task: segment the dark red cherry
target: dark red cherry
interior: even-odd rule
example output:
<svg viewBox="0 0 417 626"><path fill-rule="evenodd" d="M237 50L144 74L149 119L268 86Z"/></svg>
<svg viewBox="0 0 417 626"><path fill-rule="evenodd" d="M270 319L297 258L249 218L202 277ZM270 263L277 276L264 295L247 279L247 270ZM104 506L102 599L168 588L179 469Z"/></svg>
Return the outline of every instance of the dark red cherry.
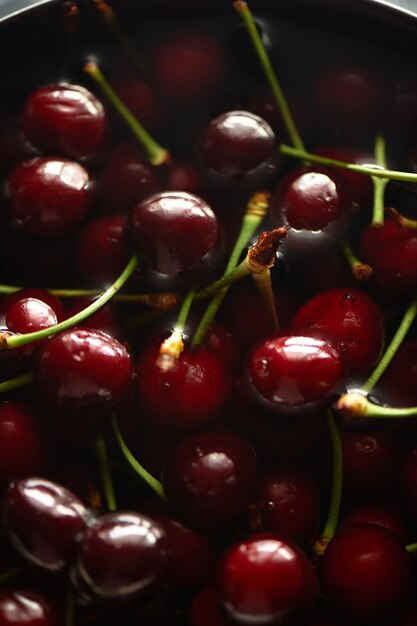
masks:
<svg viewBox="0 0 417 626"><path fill-rule="evenodd" d="M24 133L36 148L46 154L58 154L78 159L92 155L102 146L106 132L106 118L103 106L99 100L85 88L78 85L62 84L51 84L39 88L28 97L23 107L21 118L21 122Z"/></svg>
<svg viewBox="0 0 417 626"><path fill-rule="evenodd" d="M174 190L176 189L199 195L203 189L203 182L197 168L191 163L175 161L168 164L167 181L167 188Z"/></svg>
<svg viewBox="0 0 417 626"><path fill-rule="evenodd" d="M80 592L100 603L124 603L144 598L164 580L168 564L165 535L160 525L146 516L131 512L117 511L104 515L88 527L77 549L76 560L71 572L73 583Z"/></svg>
<svg viewBox="0 0 417 626"><path fill-rule="evenodd" d="M129 261L130 253L130 248L127 233L127 218L121 214L111 216L102 216L91 220L83 226L77 237L75 255L77 265L82 275L88 282L93 284L97 287L112 283L122 271Z"/></svg>
<svg viewBox="0 0 417 626"><path fill-rule="evenodd" d="M377 304L369 295L356 289L349 289L337 288L319 294L304 303L298 310L292 321L291 326L299 332L310 327L329 336L335 341L339 351L343 356L350 372L356 374L369 370L379 361L384 345L384 323L382 312Z"/></svg>
<svg viewBox="0 0 417 626"><path fill-rule="evenodd" d="M370 524L346 527L332 539L327 548L321 564L321 570L324 592L334 606L353 618L367 620L385 617L390 612L402 606L410 591L413 575L413 566L412 559L398 539L390 532L379 526Z"/></svg>
<svg viewBox="0 0 417 626"><path fill-rule="evenodd" d="M15 586L14 587L0 590L0 624L3 626L57 626L62 622L56 611L49 601L38 592L25 587Z"/></svg>
<svg viewBox="0 0 417 626"><path fill-rule="evenodd" d="M189 617L189 626L231 626L234 622L227 617L220 603L213 586L208 586L199 592L193 599L190 606Z"/></svg>
<svg viewBox="0 0 417 626"><path fill-rule="evenodd" d="M82 165L74 161L56 157L39 157L22 162L10 174L8 180L8 193L10 200L10 211L13 222L21 230L31 235L50 237L64 234L72 230L81 223L90 211L92 200L92 184L89 174Z"/></svg>
<svg viewBox="0 0 417 626"><path fill-rule="evenodd" d="M399 506L393 500L380 501L358 505L349 511L342 518L339 525L339 529L349 526L368 524L374 524L382 527L391 532L404 544L407 542L408 534L407 527L404 515Z"/></svg>
<svg viewBox="0 0 417 626"><path fill-rule="evenodd" d="M344 363L337 349L329 342L308 335L280 334L269 338L259 344L250 352L246 362L246 369L250 386L260 402L276 410L284 410L299 409L325 401L343 383L344 369Z"/></svg>
<svg viewBox="0 0 417 626"><path fill-rule="evenodd" d="M47 456L47 448L45 435L40 418L27 403L15 401L2 401L0 405L0 483L6 484L9 480L39 473L46 466Z"/></svg>
<svg viewBox="0 0 417 626"><path fill-rule="evenodd" d="M147 348L139 358L137 372L137 387L139 404L147 420L154 425L162 425L185 429L197 428L216 420L224 409L230 397L232 386L231 372L223 357L209 348L203 346L192 350L187 346L172 369L165 370L157 364L160 342Z"/></svg>
<svg viewBox="0 0 417 626"><path fill-rule="evenodd" d="M225 176L241 176L253 170L270 159L275 150L275 136L269 124L255 114L245 111L229 111L212 120L209 125L202 133L199 139L197 149L200 159L205 167Z"/></svg>
<svg viewBox="0 0 417 626"><path fill-rule="evenodd" d="M125 347L115 339L97 330L81 328L75 328L63 332L43 343L36 355L35 366L35 376L40 396L44 401L62 411L79 415L98 415L108 412L123 401L130 391L133 379L133 372L131 356Z"/></svg>
<svg viewBox="0 0 417 626"><path fill-rule="evenodd" d="M197 100L207 96L219 85L223 77L224 67L223 51L220 42L207 32L194 31L179 31L158 43L152 62L152 74L157 88L160 93L175 104L184 105L190 105Z"/></svg>
<svg viewBox="0 0 417 626"><path fill-rule="evenodd" d="M219 241L219 226L215 214L206 202L197 196L184 192L169 191L151 196L134 207L130 216L130 229L133 240L138 249L148 260L152 268L163 274L173 274L192 268L206 255L215 249Z"/></svg>
<svg viewBox="0 0 417 626"><path fill-rule="evenodd" d="M311 476L305 471L293 468L284 468L265 471L261 476L256 487L256 495L250 506L251 525L254 529L275 532L288 537L299 545L308 546L316 536L320 519L320 500L317 486Z"/></svg>
<svg viewBox="0 0 417 626"><path fill-rule="evenodd" d="M57 323L57 318L54 312L50 306L44 302L36 298L29 297L18 300L13 304L8 306L5 319L7 327L14 333L24 334L51 327Z"/></svg>
<svg viewBox="0 0 417 626"><path fill-rule="evenodd" d="M254 484L256 473L256 457L253 448L245 439L230 431L217 431L202 432L188 437L178 444L169 455L163 474L163 482L168 502L177 515L192 527L202 529L219 528L237 519L248 504Z"/></svg>
<svg viewBox="0 0 417 626"><path fill-rule="evenodd" d="M111 76L111 83L114 90L129 110L140 122L147 130L152 131L160 125L164 117L163 107L153 89L145 82L134 75L125 73L120 74L120 66L117 72Z"/></svg>
<svg viewBox="0 0 417 626"><path fill-rule="evenodd" d="M383 376L381 378L378 387L378 396L385 402L392 406L403 407L411 407L417 405L417 340L414 336L405 339L395 354ZM413 418L412 420L407 420L407 424L402 424L402 428L408 429L408 425L414 422Z"/></svg>
<svg viewBox="0 0 417 626"><path fill-rule="evenodd" d="M64 316L64 310L61 301L48 290L34 287L29 287L18 290L3 297L0 303L0 310L5 316L10 307L11 307L22 299L36 299L41 301L48 305L52 310L58 322L63 320Z"/></svg>
<svg viewBox="0 0 417 626"><path fill-rule="evenodd" d="M295 543L280 534L266 533L254 535L233 545L223 554L219 567L216 585L220 600L227 613L238 623L263 624L275 624L303 609L311 608L318 599L319 586L317 576L313 567L307 557Z"/></svg>
<svg viewBox="0 0 417 626"><path fill-rule="evenodd" d="M121 318L117 306L117 302L110 300L103 306L84 321L77 326L80 327L98 330L119 340L122 338L123 334L121 324ZM98 296L86 296L72 299L71 299L65 309L65 318L69 318L83 310L94 302Z"/></svg>
<svg viewBox="0 0 417 626"><path fill-rule="evenodd" d="M51 573L58 573L65 568L74 549L77 538L84 528L87 520L87 510L79 499L71 492L57 483L41 478L30 477L17 481L10 486L3 497L2 506L2 520L8 538L17 551L31 564Z"/></svg>

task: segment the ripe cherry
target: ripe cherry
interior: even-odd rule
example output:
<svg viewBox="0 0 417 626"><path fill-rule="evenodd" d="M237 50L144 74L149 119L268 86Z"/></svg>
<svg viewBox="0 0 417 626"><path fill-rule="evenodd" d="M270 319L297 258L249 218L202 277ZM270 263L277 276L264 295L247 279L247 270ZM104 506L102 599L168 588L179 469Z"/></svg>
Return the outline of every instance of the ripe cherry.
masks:
<svg viewBox="0 0 417 626"><path fill-rule="evenodd" d="M0 592L0 623L4 626L57 626L60 622L60 616L48 599L38 592L25 587L13 586L12 588L2 589Z"/></svg>

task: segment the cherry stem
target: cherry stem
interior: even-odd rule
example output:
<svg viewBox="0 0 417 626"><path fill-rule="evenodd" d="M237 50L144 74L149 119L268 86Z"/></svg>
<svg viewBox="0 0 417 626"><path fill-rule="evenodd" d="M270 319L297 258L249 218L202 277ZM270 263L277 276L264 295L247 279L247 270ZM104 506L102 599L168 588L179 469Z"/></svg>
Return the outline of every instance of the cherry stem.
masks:
<svg viewBox="0 0 417 626"><path fill-rule="evenodd" d="M271 195L266 192L256 192L250 199L247 205L246 211L243 217L240 231L237 238L232 251L223 276L225 276L234 270L237 266L242 252L252 237L264 218L270 203ZM228 286L215 294L207 308L198 326L192 341L192 346L199 345L203 343L206 333L220 306L228 290Z"/></svg>
<svg viewBox="0 0 417 626"><path fill-rule="evenodd" d="M120 448L126 460L135 472L161 499L166 500L162 484L149 473L137 460L129 450L121 434L118 424L116 416L112 416L112 428Z"/></svg>
<svg viewBox="0 0 417 626"><path fill-rule="evenodd" d="M279 148L280 152L286 155L291 156L303 161L309 161L320 164L342 168L365 175L372 176L379 178L409 182L417 182L417 174L415 173L400 171L355 164L326 157L311 153L303 150L297 149L285 144L281 144Z"/></svg>
<svg viewBox="0 0 417 626"><path fill-rule="evenodd" d="M314 542L313 549L316 556L323 556L328 544L335 534L337 529L339 517L342 492L343 470L343 457L341 440L339 431L333 417L331 410L327 410L326 416L332 443L332 452L333 466L331 495L329 509L327 519L323 530L319 538Z"/></svg>
<svg viewBox="0 0 417 626"><path fill-rule="evenodd" d="M168 151L157 143L122 101L113 89L103 74L95 61L91 60L84 64L84 70L95 82L100 87L104 94L115 109L128 126L143 148L151 164L157 166L167 163L170 159L170 155Z"/></svg>
<svg viewBox="0 0 417 626"><path fill-rule="evenodd" d="M235 269L220 278L211 285L196 293L195 298L197 301L203 299L213 296L219 291L250 275L250 271L246 263L246 257L242 262L237 265Z"/></svg>
<svg viewBox="0 0 417 626"><path fill-rule="evenodd" d="M23 374L16 377L0 383L0 394L8 392L26 385L31 384L34 380L34 376L32 372L27 372Z"/></svg>
<svg viewBox="0 0 417 626"><path fill-rule="evenodd" d="M38 331L19 335L8 335L5 333L0 337L1 341L0 349L11 349L23 346L55 335L82 322L88 317L93 314L111 299L122 287L137 268L139 264L139 260L137 255L133 255L126 267L120 275L110 287L98 298L94 302L78 313L55 325Z"/></svg>
<svg viewBox="0 0 417 626"><path fill-rule="evenodd" d="M345 242L343 245L343 252L346 259L351 269L353 275L356 281L360 282L364 282L370 279L373 272L372 267L360 261L349 244Z"/></svg>
<svg viewBox="0 0 417 626"><path fill-rule="evenodd" d="M102 485L108 511L113 511L117 510L117 506L114 487L110 469L106 443L102 434L99 434L95 439L94 443L96 455L100 472Z"/></svg>
<svg viewBox="0 0 417 626"><path fill-rule="evenodd" d="M377 418L390 419L414 417L417 416L417 407L398 408L382 406L375 404L369 400L366 396L359 392L350 392L340 397L335 405L335 409L343 414L346 418Z"/></svg>
<svg viewBox="0 0 417 626"><path fill-rule="evenodd" d="M272 324L273 330L279 330L280 326L276 310L272 287L270 270L269 269L265 272L261 273L253 273L252 276L260 294Z"/></svg>
<svg viewBox="0 0 417 626"><path fill-rule="evenodd" d="M409 553L414 555L417 554L417 543L413 543L405 546L406 551Z"/></svg>
<svg viewBox="0 0 417 626"><path fill-rule="evenodd" d="M368 379L362 386L362 390L366 392L370 392L387 368L400 346L417 315L417 298L415 298L408 307L400 323L398 328L386 350L376 367Z"/></svg>
<svg viewBox="0 0 417 626"><path fill-rule="evenodd" d="M162 371L167 371L173 368L176 364L180 356L184 349L183 335L187 318L195 295L195 289L190 289L183 302L172 334L161 344L157 361L157 365Z"/></svg>
<svg viewBox="0 0 417 626"><path fill-rule="evenodd" d="M417 220L405 217L398 212L395 208L391 207L386 207L385 212L387 213L396 221L398 225L404 228L417 229Z"/></svg>
<svg viewBox="0 0 417 626"><path fill-rule="evenodd" d="M268 81L289 137L294 147L304 151L304 144L299 134L282 90L262 40L250 9L244 0L235 0L232 5L242 20L246 28L265 75Z"/></svg>
<svg viewBox="0 0 417 626"><path fill-rule="evenodd" d="M371 177L373 185L373 203L372 226L379 228L383 226L384 222L385 200L385 190L389 180L388 178L379 178L374 175ZM375 160L378 168L386 169L386 165L385 142L383 136L378 134L375 141L375 149L374 147Z"/></svg>

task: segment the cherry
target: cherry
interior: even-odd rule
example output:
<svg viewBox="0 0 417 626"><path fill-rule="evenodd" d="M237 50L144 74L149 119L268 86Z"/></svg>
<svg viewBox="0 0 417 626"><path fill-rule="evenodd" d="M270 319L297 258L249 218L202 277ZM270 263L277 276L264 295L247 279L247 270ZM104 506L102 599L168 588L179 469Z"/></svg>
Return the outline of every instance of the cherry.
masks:
<svg viewBox="0 0 417 626"><path fill-rule="evenodd" d="M165 534L160 525L148 517L132 512L117 511L103 515L87 528L78 546L74 565L71 571L71 578L77 589L88 598L100 603L121 603L135 601L144 598L164 580L168 564Z"/></svg>
<svg viewBox="0 0 417 626"><path fill-rule="evenodd" d="M8 306L5 319L7 327L14 333L25 333L34 332L41 329L50 327L56 324L58 320L54 312L50 306L44 302L36 298L23 298Z"/></svg>
<svg viewBox="0 0 417 626"><path fill-rule="evenodd" d="M13 222L19 229L31 235L52 237L66 233L72 230L82 222L89 212L92 204L92 184L89 174L81 164L70 160L56 157L39 157L22 162L10 174L8 180L8 192L10 200L10 211Z"/></svg>
<svg viewBox="0 0 417 626"><path fill-rule="evenodd" d="M23 288L6 295L0 302L0 309L4 315L7 315L8 310L17 303L24 299L35 299L44 303L52 310L58 322L62 321L64 317L64 311L63 306L59 299L46 289L34 288Z"/></svg>
<svg viewBox="0 0 417 626"><path fill-rule="evenodd" d="M219 226L215 214L205 201L197 196L184 192L168 192L152 195L134 207L130 216L130 229L134 243L142 254L146 256L152 268L163 274L175 274L185 270L189 270L198 264L204 256L214 251L219 241Z"/></svg>
<svg viewBox="0 0 417 626"><path fill-rule="evenodd" d="M91 329L76 328L65 331L44 342L36 354L35 375L40 396L52 406L67 413L83 416L101 415L113 409L123 401L130 391L133 378L133 371L131 358L125 347L115 339L104 333Z"/></svg>
<svg viewBox="0 0 417 626"><path fill-rule="evenodd" d="M318 580L314 569L306 556L294 542L279 534L256 534L233 545L225 551L220 562L217 580L217 590L221 601L227 613L238 623L271 624L280 621L296 612L313 606L318 597Z"/></svg>
<svg viewBox="0 0 417 626"><path fill-rule="evenodd" d="M168 164L167 181L167 188L173 190L177 189L199 195L203 192L203 182L197 168L191 163L175 161Z"/></svg>
<svg viewBox="0 0 417 626"><path fill-rule="evenodd" d="M84 528L87 520L87 513L86 509L79 499L70 491L58 484L42 478L31 477L22 479L11 484L4 495L2 505L2 514L3 524L8 538L17 551L30 563L50 573L59 573L65 568L74 549L77 538Z"/></svg>
<svg viewBox="0 0 417 626"><path fill-rule="evenodd" d="M90 156L98 151L102 146L106 133L106 118L103 106L99 100L90 92L82 86L66 84L51 84L39 88L30 94L24 104L21 115L21 122L24 133L37 149L46 154L51 153L77 159Z"/></svg>
<svg viewBox="0 0 417 626"><path fill-rule="evenodd" d="M372 619L380 618L400 607L410 591L413 568L411 557L397 538L390 532L379 526L368 524L347 527L340 531L329 543L321 564L321 572L325 592L332 604L355 619Z"/></svg>
<svg viewBox="0 0 417 626"><path fill-rule="evenodd" d="M58 626L60 619L55 609L47 599L38 592L25 588L13 586L13 588L0 590L0 623L4 626Z"/></svg>
<svg viewBox="0 0 417 626"><path fill-rule="evenodd" d="M379 501L368 504L358 505L344 515L339 525L339 529L354 525L373 524L380 526L393 533L401 542L405 544L407 540L408 534L404 516L400 508L390 501Z"/></svg>
<svg viewBox="0 0 417 626"><path fill-rule="evenodd" d="M311 544L317 533L320 519L320 505L318 489L310 475L305 471L297 469L284 467L280 469L268 470L261 475L256 488L256 496L250 507L251 520L253 528L271 532L276 532L289 538L301 546L307 546Z"/></svg>
<svg viewBox="0 0 417 626"><path fill-rule="evenodd" d="M207 347L203 346L193 349L186 347L174 367L166 371L157 364L160 343L150 346L140 355L137 370L137 382L138 400L144 415L150 424L170 426L185 429L193 429L215 421L220 415L229 400L232 382L229 368L222 356Z"/></svg>
<svg viewBox="0 0 417 626"><path fill-rule="evenodd" d="M316 295L301 306L292 320L291 326L298 331L309 328L322 332L335 340L340 353L344 356L348 368L352 375L364 372L375 366L382 354L384 343L384 324L381 310L372 297L356 289L345 289L337 288Z"/></svg>
<svg viewBox="0 0 417 626"><path fill-rule="evenodd" d="M220 174L227 176L241 176L257 168L271 158L275 149L275 136L270 126L261 118L247 111L229 111L212 120L207 128L201 134L198 144L198 153L204 166Z"/></svg>
<svg viewBox="0 0 417 626"><path fill-rule="evenodd" d="M75 255L77 265L85 279L96 286L103 284L109 284L114 281L128 263L130 256L130 249L127 234L127 220L125 216L119 215L98 217L91 220L83 226L77 237Z"/></svg>
<svg viewBox="0 0 417 626"><path fill-rule="evenodd" d="M159 44L152 61L152 72L157 88L161 94L175 104L182 105L190 105L194 102L210 94L213 90L218 87L223 77L224 67L223 51L219 41L206 32L188 31L182 31L165 38Z"/></svg>
<svg viewBox="0 0 417 626"><path fill-rule="evenodd" d="M413 406L417 405L417 362L416 358L417 340L414 336L405 339L394 356L378 385L378 397L392 406L402 407ZM402 425L407 429L407 424Z"/></svg>
<svg viewBox="0 0 417 626"><path fill-rule="evenodd" d="M163 483L168 502L177 514L192 527L203 529L218 528L237 519L247 506L254 484L256 469L256 458L252 446L245 440L233 432L216 430L197 433L186 438L176 446L168 457L163 474Z"/></svg>
<svg viewBox="0 0 417 626"><path fill-rule="evenodd" d="M9 480L37 473L43 470L46 464L48 450L47 448L46 439L40 418L28 404L20 401L2 401L0 405L0 482L6 484Z"/></svg>
<svg viewBox="0 0 417 626"><path fill-rule="evenodd" d="M290 411L296 409L306 409L324 401L332 395L343 382L344 366L342 359L337 349L330 342L303 334L278 334L267 339L256 346L250 353L247 359L246 368L250 388L254 390L254 397L270 409L284 411Z"/></svg>
<svg viewBox="0 0 417 626"><path fill-rule="evenodd" d="M80 327L94 329L100 331L119 340L123 337L120 317L116 302L110 300L96 312L88 317L84 322L78 325ZM65 317L69 318L83 310L97 299L97 297L91 296L86 296L71 300L65 309Z"/></svg>
<svg viewBox="0 0 417 626"><path fill-rule="evenodd" d="M191 604L189 614L189 622L190 626L229 626L234 623L226 616L220 604L213 586L209 586L200 591L194 598Z"/></svg>
<svg viewBox="0 0 417 626"><path fill-rule="evenodd" d="M164 116L163 108L159 100L152 87L148 84L136 76L117 72L111 77L111 83L120 98L135 117L143 124L145 128L151 131L157 128L163 120Z"/></svg>

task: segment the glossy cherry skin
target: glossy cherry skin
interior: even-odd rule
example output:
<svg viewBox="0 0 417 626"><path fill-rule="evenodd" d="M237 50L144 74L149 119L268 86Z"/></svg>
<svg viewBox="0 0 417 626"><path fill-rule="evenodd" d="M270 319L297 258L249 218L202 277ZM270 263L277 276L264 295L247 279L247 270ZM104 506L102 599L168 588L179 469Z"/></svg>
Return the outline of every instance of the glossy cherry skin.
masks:
<svg viewBox="0 0 417 626"><path fill-rule="evenodd" d="M115 339L97 330L82 328L76 328L62 332L44 343L36 354L34 370L40 397L50 405L64 412L82 416L95 414L101 415L111 410L122 402L131 390L133 375L132 359L125 347Z"/></svg>
<svg viewBox="0 0 417 626"><path fill-rule="evenodd" d="M50 237L64 234L72 230L81 223L88 214L92 203L92 182L88 173L82 165L74 161L57 157L38 157L20 163L10 174L8 180L8 193L10 200L10 211L13 222L17 228L31 235Z"/></svg>
<svg viewBox="0 0 417 626"><path fill-rule="evenodd" d="M23 298L8 307L5 320L8 328L14 333L28 333L50 327L57 324L57 318L54 312L50 306L44 302L35 298Z"/></svg>
<svg viewBox="0 0 417 626"><path fill-rule="evenodd" d="M218 86L223 76L224 62L222 47L217 39L206 32L199 32L194 30L180 32L165 38L159 43L152 61L152 75L158 90L161 94L175 104L184 105L189 105L211 93Z"/></svg>
<svg viewBox="0 0 417 626"><path fill-rule="evenodd" d="M177 515L192 527L201 529L218 528L237 519L249 502L256 475L256 457L252 446L240 436L230 431L214 431L203 432L190 436L178 444L169 456L163 472L163 482L168 502Z"/></svg>
<svg viewBox="0 0 417 626"><path fill-rule="evenodd" d="M321 571L324 591L332 604L343 612L357 619L374 619L383 617L389 612L401 606L409 593L413 577L413 566L412 559L398 539L393 534L381 527L374 525L359 525L344 528L332 539L327 548L321 564Z"/></svg>
<svg viewBox="0 0 417 626"><path fill-rule="evenodd" d="M20 289L3 297L0 302L0 310L6 317L9 308L21 300L29 298L39 300L48 305L52 310L57 320L61 322L64 317L64 309L61 301L48 290L34 287L26 288Z"/></svg>
<svg viewBox="0 0 417 626"><path fill-rule="evenodd" d="M36 591L31 590L25 587L16 587L0 590L0 624L3 626L58 626L61 622L60 618L48 600Z"/></svg>
<svg viewBox="0 0 417 626"><path fill-rule="evenodd" d="M370 295L355 289L336 288L316 295L301 306L292 320L291 326L298 331L309 328L322 332L334 339L338 348L344 358L351 375L366 372L376 364L381 356L384 344L384 322L381 309Z"/></svg>
<svg viewBox="0 0 417 626"><path fill-rule="evenodd" d="M320 504L318 488L313 479L307 472L299 469L285 468L265 471L258 480L256 491L256 496L250 506L251 526L256 530L261 530L269 532L275 532L288 537L299 545L307 547L317 535L320 518Z"/></svg>
<svg viewBox="0 0 417 626"><path fill-rule="evenodd" d="M47 456L47 446L45 434L41 421L33 409L27 403L16 401L2 401L0 405L0 483L5 484L10 480L40 472L46 464Z"/></svg>
<svg viewBox="0 0 417 626"><path fill-rule="evenodd" d="M139 404L147 420L154 425L162 425L185 429L193 429L214 422L220 415L230 398L232 387L232 379L230 370L223 357L209 348L202 346L192 350L186 347L174 367L165 372L157 363L160 343L147 348L139 358L137 370L137 387Z"/></svg>
<svg viewBox="0 0 417 626"><path fill-rule="evenodd" d="M79 591L97 602L106 604L121 603L142 599L164 580L168 564L165 535L159 524L147 517L133 512L117 511L103 515L94 523L89 526L77 548L76 560L71 572L71 577Z"/></svg>
<svg viewBox="0 0 417 626"><path fill-rule="evenodd" d="M170 191L152 195L134 207L130 215L130 231L134 242L138 249L147 259L152 268L163 274L173 274L192 268L206 255L215 249L219 241L219 227L217 219L213 211L205 201L197 196L184 192Z"/></svg>
<svg viewBox="0 0 417 626"><path fill-rule="evenodd" d="M255 114L245 111L229 111L212 120L209 125L203 132L199 139L197 149L201 161L205 167L225 176L241 176L257 168L271 157L275 149L275 136L269 124Z"/></svg>
<svg viewBox="0 0 417 626"><path fill-rule="evenodd" d="M254 391L260 402L276 410L288 410L311 406L318 402L323 401L341 385L344 374L344 363L338 351L331 343L308 335L286 334L281 334L271 337L260 343L250 352L246 362L246 369L250 386Z"/></svg>
<svg viewBox="0 0 417 626"><path fill-rule="evenodd" d="M10 485L3 498L2 505L2 520L8 539L25 560L43 570L52 573L58 573L64 570L75 548L76 540L84 528L87 520L87 510L79 499L69 490L58 484L43 478L30 477L22 479Z"/></svg>
<svg viewBox="0 0 417 626"><path fill-rule="evenodd" d="M362 504L355 507L342 517L339 524L339 529L355 525L372 524L380 526L392 533L404 544L407 542L408 534L405 517L403 512L395 501L387 500Z"/></svg>
<svg viewBox="0 0 417 626"><path fill-rule="evenodd" d="M62 155L77 159L89 156L96 152L103 144L106 132L106 117L103 105L94 95L82 86L69 84L51 84L42 87L31 93L24 104L21 116L21 122L24 133L36 148L45 153Z"/></svg>
<svg viewBox="0 0 417 626"><path fill-rule="evenodd" d="M278 623L298 611L312 607L318 598L319 587L316 572L307 557L296 544L281 534L262 533L254 535L231 546L223 555L219 565L216 588L221 602L227 612L237 623L264 624Z"/></svg>
<svg viewBox="0 0 417 626"><path fill-rule="evenodd" d="M127 234L127 221L125 216L120 215L96 217L83 226L77 237L75 255L77 265L86 281L97 287L101 285L107 285L114 281L128 263L130 255L130 247Z"/></svg>

